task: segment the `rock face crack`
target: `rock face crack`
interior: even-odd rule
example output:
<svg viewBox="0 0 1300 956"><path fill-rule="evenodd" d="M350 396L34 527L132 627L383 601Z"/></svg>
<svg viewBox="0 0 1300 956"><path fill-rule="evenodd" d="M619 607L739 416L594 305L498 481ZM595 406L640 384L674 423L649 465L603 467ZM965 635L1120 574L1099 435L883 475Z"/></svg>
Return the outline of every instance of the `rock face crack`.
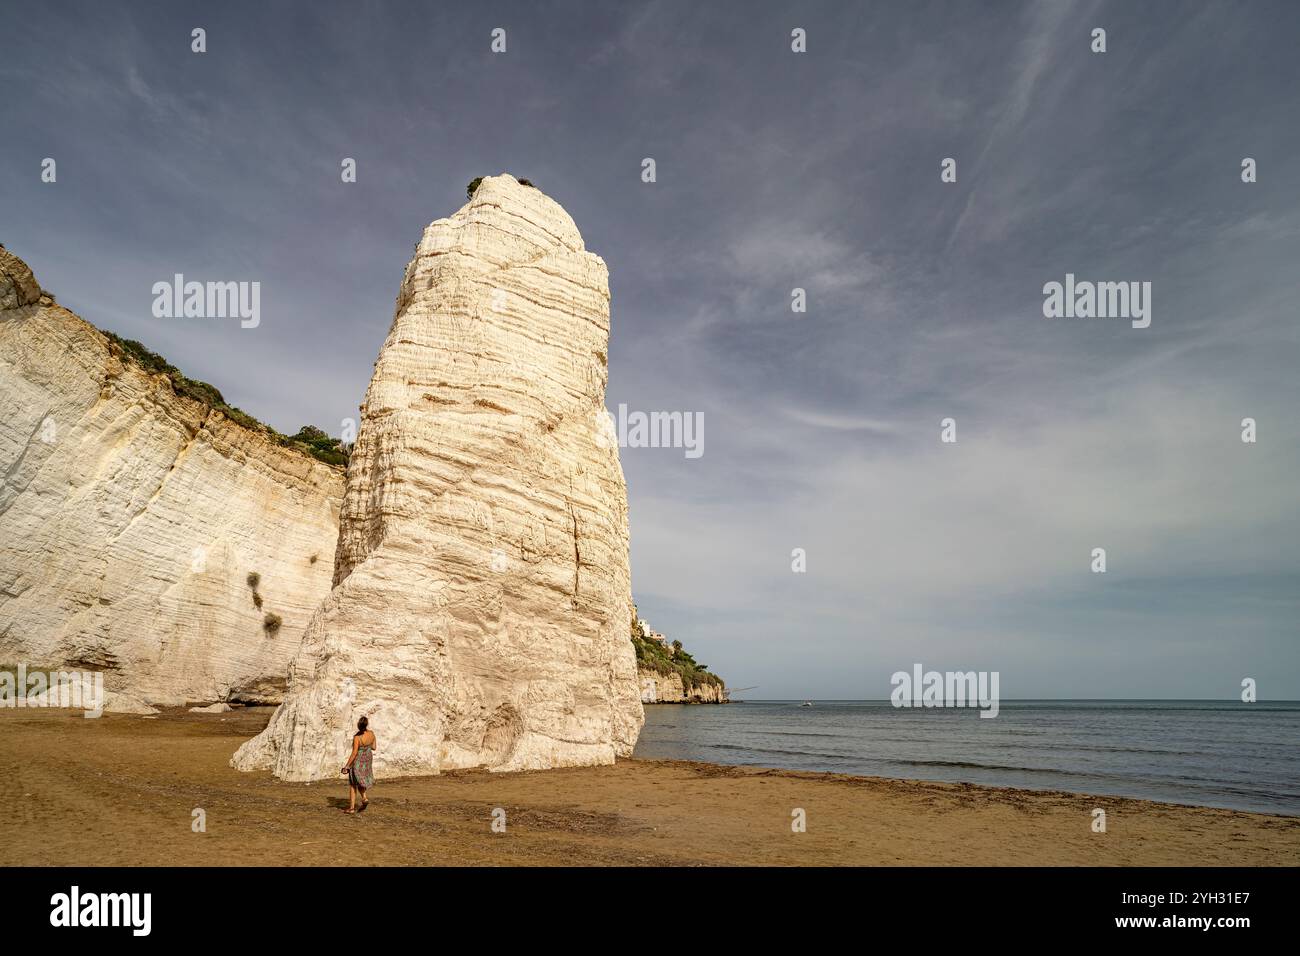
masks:
<svg viewBox="0 0 1300 956"><path fill-rule="evenodd" d="M568 501L568 508L572 523L574 558L573 588L572 593L576 599L579 589L581 561L578 524L576 512L571 501Z"/></svg>
<svg viewBox="0 0 1300 956"><path fill-rule="evenodd" d="M617 449L600 440L598 413L604 405L609 324L608 276L603 260L586 251L574 222L555 201L505 175L484 178L469 204L427 227L405 272L393 321L366 394L342 503L333 589L311 618L291 670L285 700L263 733L240 748L231 762L240 769L268 769L288 780L333 779L358 717L365 715L381 741L374 757L377 776L398 776L477 766L502 771L610 763L631 753L643 719L634 652L626 631L631 605L626 492Z"/></svg>

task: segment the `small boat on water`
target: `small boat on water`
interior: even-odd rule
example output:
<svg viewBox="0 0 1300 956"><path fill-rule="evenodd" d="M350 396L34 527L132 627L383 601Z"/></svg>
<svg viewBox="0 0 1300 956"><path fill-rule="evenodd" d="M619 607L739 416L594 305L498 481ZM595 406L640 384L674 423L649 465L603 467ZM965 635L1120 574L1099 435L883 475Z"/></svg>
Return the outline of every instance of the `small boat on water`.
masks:
<svg viewBox="0 0 1300 956"><path fill-rule="evenodd" d="M799 706L809 708L813 707L812 701L805 701Z"/></svg>

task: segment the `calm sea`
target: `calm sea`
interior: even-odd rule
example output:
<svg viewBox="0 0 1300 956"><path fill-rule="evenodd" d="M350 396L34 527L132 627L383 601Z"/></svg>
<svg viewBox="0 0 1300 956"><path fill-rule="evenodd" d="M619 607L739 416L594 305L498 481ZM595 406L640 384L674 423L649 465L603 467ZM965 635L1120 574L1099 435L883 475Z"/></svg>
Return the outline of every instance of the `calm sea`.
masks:
<svg viewBox="0 0 1300 956"><path fill-rule="evenodd" d="M1054 789L1294 815L1300 814L1300 702L1158 701L1002 701L999 717L981 720L976 709L893 708L888 701L814 701L811 708L800 707L800 701L763 701L724 705L658 705L646 707L646 723L635 751L635 757L690 760L887 777L966 782L1033 789Z"/></svg>

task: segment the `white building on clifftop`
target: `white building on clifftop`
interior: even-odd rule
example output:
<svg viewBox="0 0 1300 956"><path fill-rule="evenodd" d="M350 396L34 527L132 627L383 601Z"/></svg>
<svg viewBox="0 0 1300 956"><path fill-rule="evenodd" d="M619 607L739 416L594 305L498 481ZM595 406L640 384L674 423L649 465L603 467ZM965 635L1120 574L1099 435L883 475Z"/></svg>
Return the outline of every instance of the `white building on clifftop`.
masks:
<svg viewBox="0 0 1300 956"><path fill-rule="evenodd" d="M656 641L666 648L671 654L672 648L671 643L665 635L652 629L644 619L638 618L638 624L646 639Z"/></svg>

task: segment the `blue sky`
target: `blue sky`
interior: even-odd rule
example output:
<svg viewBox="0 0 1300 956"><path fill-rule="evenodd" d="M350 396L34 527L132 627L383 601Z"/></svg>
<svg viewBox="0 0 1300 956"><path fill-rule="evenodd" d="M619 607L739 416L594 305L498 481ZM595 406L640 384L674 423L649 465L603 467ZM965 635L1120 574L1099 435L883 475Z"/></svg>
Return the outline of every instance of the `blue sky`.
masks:
<svg viewBox="0 0 1300 956"><path fill-rule="evenodd" d="M472 4L58 3L5 10L16 30L0 66L0 238L64 304L98 325L140 340L284 432L311 421L335 433L360 404L411 248L426 223L459 208L471 177L505 171L527 177L566 207L611 272L610 406L703 413L705 454L688 460L679 449L626 448L635 593L643 615L753 697L887 697L895 669L998 669L1004 697L1233 697L1249 675L1266 698L1300 698L1300 444L1297 440L1300 274L1300 7L1290 3ZM151 286L174 275L262 282L262 324L153 318ZM1153 324L1043 318L1042 285L1065 277L1152 282ZM358 182L340 183L341 158L357 158ZM1258 443L1239 441L1244 416L1258 420ZM807 314L789 311L794 286L808 290ZM492 28L507 29L507 53L489 52ZM57 159L58 183L40 182L42 158ZM957 443L938 441L942 418L957 420ZM1092 548L1107 548L1107 573L1090 572ZM807 30L808 53L790 52L792 28ZM206 28L208 53L190 52L194 26ZM807 573L791 573L791 549L807 549ZM1258 160L1258 183L1240 181L1245 156ZM958 182L940 182L943 158L957 159ZM1090 52L1093 28L1107 29L1107 52ZM645 156L656 158L657 183L639 178Z"/></svg>

